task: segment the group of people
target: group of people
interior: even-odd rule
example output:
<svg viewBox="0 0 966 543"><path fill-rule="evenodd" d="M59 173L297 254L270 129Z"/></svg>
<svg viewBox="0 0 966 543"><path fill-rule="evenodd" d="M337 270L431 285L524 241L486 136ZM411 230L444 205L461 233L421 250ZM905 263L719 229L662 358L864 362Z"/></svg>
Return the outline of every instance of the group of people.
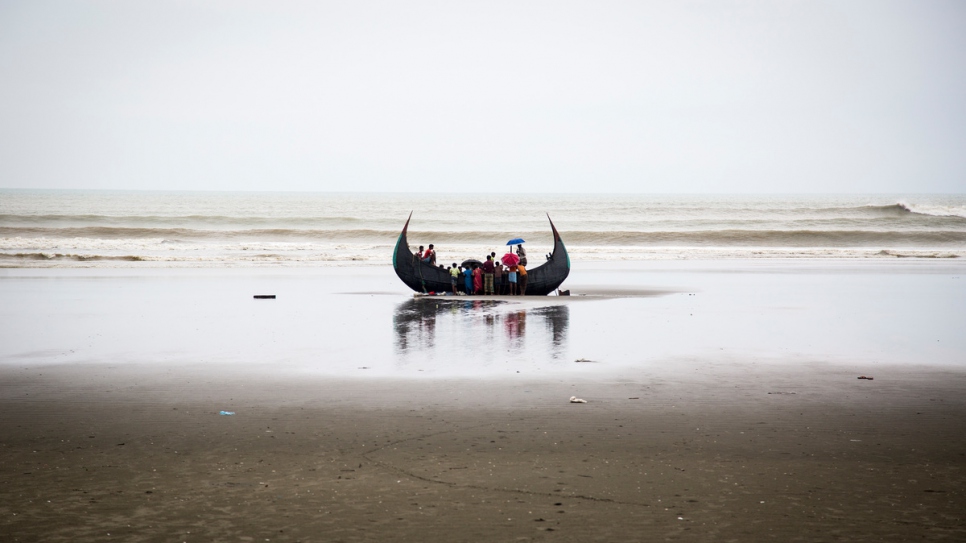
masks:
<svg viewBox="0 0 966 543"><path fill-rule="evenodd" d="M518 262L514 263L510 261L505 264L498 259L495 252L488 255L482 263L474 262L464 262L464 266L453 263L450 267L438 266L442 270L448 271L451 277L451 285L453 294L482 295L525 295L527 286L527 261L526 252L522 245L517 245L516 254ZM421 245L416 256L422 261L436 267L436 252L432 243L426 250Z"/></svg>

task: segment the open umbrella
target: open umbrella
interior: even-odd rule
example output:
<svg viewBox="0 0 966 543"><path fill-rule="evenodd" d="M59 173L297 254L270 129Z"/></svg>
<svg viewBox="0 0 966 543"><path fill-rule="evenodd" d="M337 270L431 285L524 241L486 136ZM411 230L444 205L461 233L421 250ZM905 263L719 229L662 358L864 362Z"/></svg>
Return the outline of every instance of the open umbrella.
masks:
<svg viewBox="0 0 966 543"><path fill-rule="evenodd" d="M482 266L482 262L476 259L467 259L461 263L462 268L466 268L474 264L478 266Z"/></svg>
<svg viewBox="0 0 966 543"><path fill-rule="evenodd" d="M507 266L514 266L518 264L520 260L518 256L512 253L506 253L500 260Z"/></svg>
<svg viewBox="0 0 966 543"><path fill-rule="evenodd" d="M517 245L525 243L525 240L521 238L515 238L510 240L509 240L506 245Z"/></svg>

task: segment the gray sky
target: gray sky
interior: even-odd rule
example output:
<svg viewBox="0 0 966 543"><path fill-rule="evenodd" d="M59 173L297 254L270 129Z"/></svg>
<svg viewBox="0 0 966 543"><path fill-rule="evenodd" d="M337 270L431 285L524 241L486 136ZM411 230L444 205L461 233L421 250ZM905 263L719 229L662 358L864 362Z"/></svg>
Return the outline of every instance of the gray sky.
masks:
<svg viewBox="0 0 966 543"><path fill-rule="evenodd" d="M49 188L366 191L688 192L966 192L966 1L583 2L373 2L113 1L66 2L0 1L0 187Z"/></svg>

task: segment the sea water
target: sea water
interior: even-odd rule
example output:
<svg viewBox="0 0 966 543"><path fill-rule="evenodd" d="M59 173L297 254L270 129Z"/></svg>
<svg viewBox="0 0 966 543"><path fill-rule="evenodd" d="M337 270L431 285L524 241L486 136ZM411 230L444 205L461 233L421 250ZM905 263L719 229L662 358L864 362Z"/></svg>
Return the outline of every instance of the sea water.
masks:
<svg viewBox="0 0 966 543"><path fill-rule="evenodd" d="M551 218L575 261L755 258L954 258L966 256L966 195L568 195L498 194L474 195L211 192L179 192L0 190L0 267L173 267L320 266L388 264L399 233L412 212L408 238L412 248L435 243L440 263L458 262L505 250L507 239L526 238L532 264L552 249Z"/></svg>

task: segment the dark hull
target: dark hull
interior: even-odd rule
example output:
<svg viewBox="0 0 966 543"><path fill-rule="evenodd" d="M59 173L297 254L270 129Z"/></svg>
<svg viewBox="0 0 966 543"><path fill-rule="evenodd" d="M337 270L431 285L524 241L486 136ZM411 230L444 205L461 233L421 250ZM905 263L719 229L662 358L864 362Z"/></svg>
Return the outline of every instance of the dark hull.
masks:
<svg viewBox="0 0 966 543"><path fill-rule="evenodd" d="M419 261L411 251L408 245L407 234L410 215L397 241L393 255L393 266L398 277L413 290L420 293L437 292L452 292L451 279L449 272ZM569 275L570 267L569 256L559 234L550 220L554 238L554 247L549 260L539 266L529 269L526 295L546 295L556 290Z"/></svg>

